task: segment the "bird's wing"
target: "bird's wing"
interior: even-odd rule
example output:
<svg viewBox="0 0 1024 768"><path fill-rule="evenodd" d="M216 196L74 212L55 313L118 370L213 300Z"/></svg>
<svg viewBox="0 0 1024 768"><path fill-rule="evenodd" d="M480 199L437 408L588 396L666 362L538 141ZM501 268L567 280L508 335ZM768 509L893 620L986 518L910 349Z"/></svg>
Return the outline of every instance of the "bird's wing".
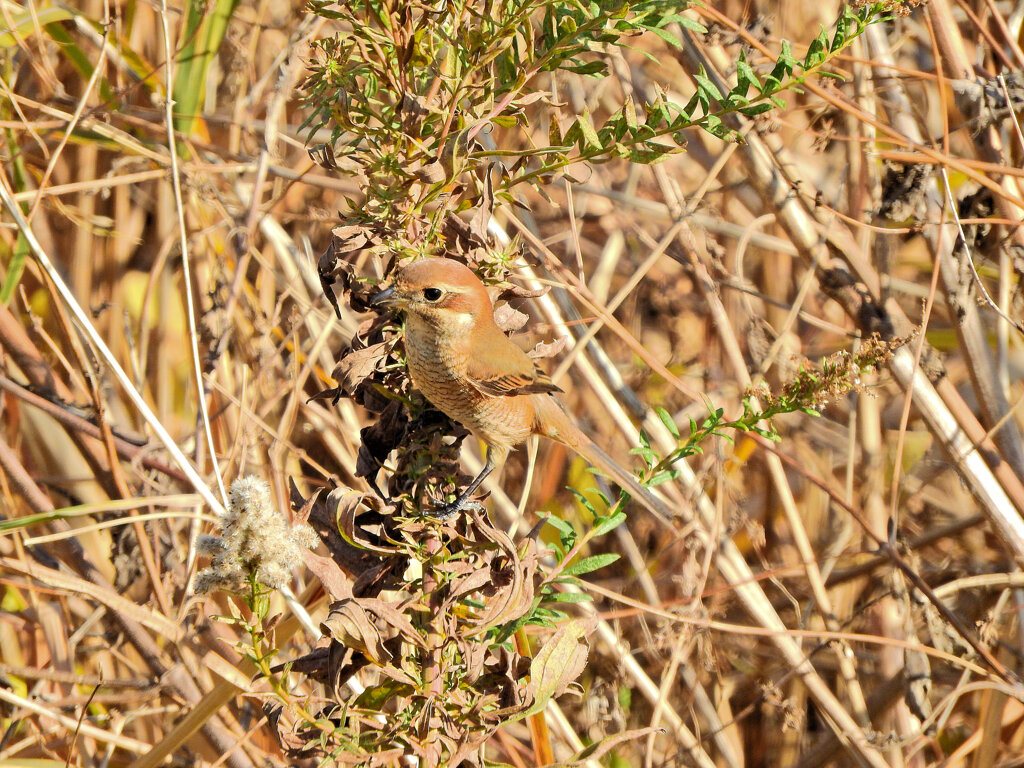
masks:
<svg viewBox="0 0 1024 768"><path fill-rule="evenodd" d="M493 397L558 392L563 391L553 383L548 376L538 369L531 358L495 327L495 332L476 344L468 364L467 375L470 384L482 394Z"/></svg>
<svg viewBox="0 0 1024 768"><path fill-rule="evenodd" d="M556 385L543 373L536 371L533 375L526 376L515 374L508 374L486 378L479 378L469 377L470 383L482 394L490 396L509 396L540 393L555 393L563 391Z"/></svg>

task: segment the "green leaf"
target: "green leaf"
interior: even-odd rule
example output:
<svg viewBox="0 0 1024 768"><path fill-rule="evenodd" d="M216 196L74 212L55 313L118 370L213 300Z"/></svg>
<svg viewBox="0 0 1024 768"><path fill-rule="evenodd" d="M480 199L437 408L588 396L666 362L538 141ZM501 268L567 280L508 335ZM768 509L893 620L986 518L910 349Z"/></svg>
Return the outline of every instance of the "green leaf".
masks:
<svg viewBox="0 0 1024 768"><path fill-rule="evenodd" d="M37 30L37 24L41 27L72 19L74 14L68 9L54 6L30 11L27 10L11 14L5 18L5 29L0 35L0 47L9 48L17 45L19 40L31 35Z"/></svg>
<svg viewBox="0 0 1024 768"><path fill-rule="evenodd" d="M572 66L563 67L567 70L579 75L590 76L607 76L607 64L603 61L593 61Z"/></svg>
<svg viewBox="0 0 1024 768"><path fill-rule="evenodd" d="M680 437L680 430L667 410L661 407L657 407L655 410L660 419L672 436L678 440Z"/></svg>
<svg viewBox="0 0 1024 768"><path fill-rule="evenodd" d="M707 34L708 30L698 21L686 16L678 16L678 22L682 27L690 30L702 35Z"/></svg>
<svg viewBox="0 0 1024 768"><path fill-rule="evenodd" d="M605 535L619 526L626 520L626 514L621 511L609 516L598 518L593 530L593 536L601 536Z"/></svg>
<svg viewBox="0 0 1024 768"><path fill-rule="evenodd" d="M651 447L650 439L649 438L645 431L641 430L639 434L639 441L643 449L650 449Z"/></svg>
<svg viewBox="0 0 1024 768"><path fill-rule="evenodd" d="M679 470L672 469L668 469L660 472L651 477L645 484L649 486L655 486L678 478L680 474Z"/></svg>
<svg viewBox="0 0 1024 768"><path fill-rule="evenodd" d="M371 686L367 688L357 697L355 702L356 706L379 712L390 701L396 697L402 697L410 695L415 690L409 684L385 678L379 685Z"/></svg>
<svg viewBox="0 0 1024 768"><path fill-rule="evenodd" d="M576 122L579 125L583 140L588 145L595 149L602 149L603 147L597 132L595 129L589 110L586 107Z"/></svg>
<svg viewBox="0 0 1024 768"><path fill-rule="evenodd" d="M203 0L190 0L186 11L184 40L188 41L180 52L173 90L176 114L175 127L187 135L191 135L195 120L199 113L205 89L209 67L218 52L229 22L241 0L214 0L212 10Z"/></svg>
<svg viewBox="0 0 1024 768"><path fill-rule="evenodd" d="M575 603L592 602L594 597L584 592L558 592L551 596L550 600L544 602L551 604L557 604L562 603L566 604Z"/></svg>
<svg viewBox="0 0 1024 768"><path fill-rule="evenodd" d="M745 54L741 51L739 59L737 62L737 79L738 87L743 86L742 94L747 94L751 88L757 91L761 91L761 84L756 74L753 69L746 60Z"/></svg>
<svg viewBox="0 0 1024 768"><path fill-rule="evenodd" d="M559 534L560 542L566 550L572 547L576 540L577 534L571 524L555 516L550 516L545 518L546 522L557 530Z"/></svg>
<svg viewBox="0 0 1024 768"><path fill-rule="evenodd" d="M682 48L682 41L673 34L664 29L658 28L651 28L649 31L664 40L664 41L677 48Z"/></svg>
<svg viewBox="0 0 1024 768"><path fill-rule="evenodd" d="M591 503L590 500L576 489L571 487L566 487L566 490L575 497L592 516L597 517L597 511Z"/></svg>
<svg viewBox="0 0 1024 768"><path fill-rule="evenodd" d="M512 115L501 115L491 118L491 122L500 127L507 128L515 127L518 123L518 121L516 117Z"/></svg>
<svg viewBox="0 0 1024 768"><path fill-rule="evenodd" d="M705 74L702 67L701 72L693 75L694 80L696 81L701 92L705 94L709 100L722 101L723 97L718 88Z"/></svg>
<svg viewBox="0 0 1024 768"><path fill-rule="evenodd" d="M620 555L613 553L604 553L597 555L587 557L577 561L566 567L562 572L563 575L572 576L577 576L592 572L611 564L620 559Z"/></svg>
<svg viewBox="0 0 1024 768"><path fill-rule="evenodd" d="M808 48L803 64L803 69L810 69L824 62L827 56L828 37L824 28L822 28L819 33L811 43Z"/></svg>
<svg viewBox="0 0 1024 768"><path fill-rule="evenodd" d="M793 69L798 63L792 55L790 43L786 40L782 40L780 45L781 51L775 66L772 71L771 77L779 84L792 73Z"/></svg>

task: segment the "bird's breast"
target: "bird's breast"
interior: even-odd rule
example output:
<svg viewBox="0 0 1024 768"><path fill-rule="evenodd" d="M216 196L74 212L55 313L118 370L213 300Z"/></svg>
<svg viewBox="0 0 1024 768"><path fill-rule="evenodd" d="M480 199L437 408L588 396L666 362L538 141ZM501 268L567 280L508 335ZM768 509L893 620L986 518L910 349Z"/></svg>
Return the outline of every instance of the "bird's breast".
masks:
<svg viewBox="0 0 1024 768"><path fill-rule="evenodd" d="M489 445L508 449L522 442L532 433L534 418L533 406L529 396L489 396L482 394L470 381L467 375L472 350L452 340L439 340L416 333L414 328L407 327L405 339L407 364L413 384L434 406L464 426Z"/></svg>

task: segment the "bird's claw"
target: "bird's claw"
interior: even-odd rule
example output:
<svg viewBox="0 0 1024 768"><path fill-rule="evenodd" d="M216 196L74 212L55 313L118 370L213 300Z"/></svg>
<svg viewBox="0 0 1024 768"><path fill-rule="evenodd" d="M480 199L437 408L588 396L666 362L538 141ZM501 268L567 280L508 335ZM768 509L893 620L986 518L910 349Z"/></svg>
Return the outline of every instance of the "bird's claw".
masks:
<svg viewBox="0 0 1024 768"><path fill-rule="evenodd" d="M454 502L446 504L438 504L429 513L431 517L443 522L451 519L463 510L470 509L483 513L485 509L482 503L475 501L463 500L459 499Z"/></svg>

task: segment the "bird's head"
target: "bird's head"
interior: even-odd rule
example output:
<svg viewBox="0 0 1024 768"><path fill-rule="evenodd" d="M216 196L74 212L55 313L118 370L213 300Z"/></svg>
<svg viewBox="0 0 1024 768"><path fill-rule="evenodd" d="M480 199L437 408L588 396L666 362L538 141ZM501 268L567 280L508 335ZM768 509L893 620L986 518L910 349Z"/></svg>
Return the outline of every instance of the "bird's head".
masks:
<svg viewBox="0 0 1024 768"><path fill-rule="evenodd" d="M450 259L438 258L427 258L415 262L403 268L396 276L392 286L373 296L368 303L372 306L401 308L409 315L419 318L436 327L447 325L465 327L493 317L491 300L483 283L466 265Z"/></svg>

